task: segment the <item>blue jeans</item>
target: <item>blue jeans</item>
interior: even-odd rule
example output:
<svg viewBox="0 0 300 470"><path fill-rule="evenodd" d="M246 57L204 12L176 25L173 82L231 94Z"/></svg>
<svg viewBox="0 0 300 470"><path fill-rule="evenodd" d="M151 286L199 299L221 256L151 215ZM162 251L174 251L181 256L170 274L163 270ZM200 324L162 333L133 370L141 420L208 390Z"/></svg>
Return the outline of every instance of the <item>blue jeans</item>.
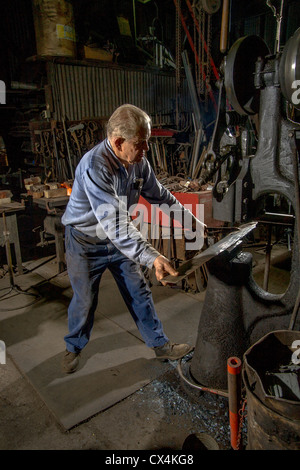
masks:
<svg viewBox="0 0 300 470"><path fill-rule="evenodd" d="M110 242L102 241L97 237L90 237L70 226L66 226L65 235L66 258L68 273L73 292L73 296L68 309L68 324L69 332L65 337L66 347L69 352L80 352L89 341L94 321L94 316L98 301L98 294L101 277L106 268L110 269L122 296L147 346L152 347L163 346L168 340L163 330L161 322L157 316L154 305L151 291L141 271L140 266L126 257Z"/></svg>

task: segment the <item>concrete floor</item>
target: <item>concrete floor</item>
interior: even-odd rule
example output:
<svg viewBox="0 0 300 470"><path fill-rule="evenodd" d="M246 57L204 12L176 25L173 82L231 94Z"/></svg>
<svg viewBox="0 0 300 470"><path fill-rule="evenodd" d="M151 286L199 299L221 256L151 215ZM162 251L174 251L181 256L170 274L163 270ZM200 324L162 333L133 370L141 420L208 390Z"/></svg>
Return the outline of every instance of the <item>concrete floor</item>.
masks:
<svg viewBox="0 0 300 470"><path fill-rule="evenodd" d="M196 433L211 437L220 449L230 449L230 435L227 399L212 394L195 391L181 380L177 370L177 361L169 362L163 374L107 409L96 414L67 431L61 427L39 394L11 356L8 348L6 364L0 364L0 404L1 408L0 449L5 450L139 450L181 450L187 437ZM30 286L30 276L25 273L22 277L15 276L15 280L24 289ZM192 297L199 300L201 305L205 295L204 292L196 294L186 293L187 303ZM45 277L51 277L54 262L44 265ZM7 273L0 281L0 288L8 285ZM17 296L18 302L24 302L24 295ZM67 282L67 274L63 273L60 278Z"/></svg>
<svg viewBox="0 0 300 470"><path fill-rule="evenodd" d="M230 449L229 432L227 417L227 400L209 395L202 395L197 402L191 400L182 387L174 371L150 384L122 401L66 432L61 429L48 409L32 387L20 373L9 357L6 366L1 365L1 417L0 450L7 450L160 450L164 449L181 450L185 440L191 434L201 432L211 435L218 443L221 449Z"/></svg>
<svg viewBox="0 0 300 470"><path fill-rule="evenodd" d="M5 364L0 364L0 377L1 381L0 398L1 411L0 450L100 450L104 451L119 450L181 450L188 436L199 433L203 436L210 436L221 450L231 450L228 412L228 399L208 393L203 393L190 389L188 385L182 382L177 371L177 361L170 362L165 373L126 398L67 431L61 428L51 412L31 384L18 368L8 353ZM247 418L243 426L243 443L247 443ZM7 281L7 275L0 279L0 285ZM206 292L197 295L203 301ZM187 296L195 295L187 292Z"/></svg>

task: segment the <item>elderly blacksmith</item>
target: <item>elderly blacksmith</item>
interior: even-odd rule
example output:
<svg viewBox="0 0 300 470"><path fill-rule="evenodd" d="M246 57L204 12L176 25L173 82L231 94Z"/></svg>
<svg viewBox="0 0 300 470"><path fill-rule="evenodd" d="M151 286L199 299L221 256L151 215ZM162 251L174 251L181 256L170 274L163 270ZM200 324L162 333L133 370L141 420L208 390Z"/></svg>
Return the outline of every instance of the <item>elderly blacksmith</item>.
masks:
<svg viewBox="0 0 300 470"><path fill-rule="evenodd" d="M140 194L151 204L166 204L170 206L176 205L179 211L187 211L173 195L159 183L146 157L151 130L151 119L142 109L126 104L116 109L107 123L107 138L85 154L77 166L72 192L62 221L65 226L65 241L67 269L73 291L73 296L68 309L68 332L65 337L66 349L63 361L63 368L66 373L72 373L78 368L80 353L90 339L98 297L99 286L102 275L107 267L112 274L129 311L139 330L146 345L154 350L157 358L175 360L180 359L192 350L189 344L178 344L171 342L164 332L162 324L156 313L151 291L141 271L141 266L155 269L155 275L160 282L168 274L177 274L168 260L157 251L136 228L127 212L127 217L120 217L120 207L127 201L127 209L138 201ZM199 220L194 218L197 224L204 226Z"/></svg>

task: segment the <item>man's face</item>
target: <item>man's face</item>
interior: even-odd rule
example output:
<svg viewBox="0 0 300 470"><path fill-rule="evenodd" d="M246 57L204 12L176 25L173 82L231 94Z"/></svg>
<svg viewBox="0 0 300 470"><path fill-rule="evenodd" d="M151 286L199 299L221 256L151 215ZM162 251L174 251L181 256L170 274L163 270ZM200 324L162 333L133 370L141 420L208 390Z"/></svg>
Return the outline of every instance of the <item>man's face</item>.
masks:
<svg viewBox="0 0 300 470"><path fill-rule="evenodd" d="M121 145L120 155L119 156L125 163L130 164L134 164L140 162L145 155L149 149L148 142L151 132L150 126L146 129L142 128L133 139L128 140L124 140Z"/></svg>

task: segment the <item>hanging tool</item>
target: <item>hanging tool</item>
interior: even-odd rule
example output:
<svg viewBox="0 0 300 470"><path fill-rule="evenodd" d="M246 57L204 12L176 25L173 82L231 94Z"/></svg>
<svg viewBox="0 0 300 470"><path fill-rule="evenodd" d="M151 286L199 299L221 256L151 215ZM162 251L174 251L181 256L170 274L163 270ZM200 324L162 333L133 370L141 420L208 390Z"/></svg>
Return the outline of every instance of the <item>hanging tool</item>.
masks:
<svg viewBox="0 0 300 470"><path fill-rule="evenodd" d="M78 162L82 156L82 150L77 137L76 131L84 129L84 125L85 124L81 123L80 124L72 126L68 128L68 132L70 132L73 139L74 140L78 150ZM77 161L76 164L78 163Z"/></svg>
<svg viewBox="0 0 300 470"><path fill-rule="evenodd" d="M95 145L98 143L97 133L98 131L98 127L95 121L88 121L86 127L86 141L88 149L90 149ZM95 135L96 133L96 137Z"/></svg>
<svg viewBox="0 0 300 470"><path fill-rule="evenodd" d="M71 156L68 139L65 123L65 118L63 118L62 121L65 138L66 142L67 152L69 163L71 175L72 179L74 179L74 172L72 163Z"/></svg>
<svg viewBox="0 0 300 470"><path fill-rule="evenodd" d="M53 141L54 151L55 156L56 160L56 179L59 181L61 181L61 174L59 160L57 148L55 133L54 129L51 123L51 129Z"/></svg>

